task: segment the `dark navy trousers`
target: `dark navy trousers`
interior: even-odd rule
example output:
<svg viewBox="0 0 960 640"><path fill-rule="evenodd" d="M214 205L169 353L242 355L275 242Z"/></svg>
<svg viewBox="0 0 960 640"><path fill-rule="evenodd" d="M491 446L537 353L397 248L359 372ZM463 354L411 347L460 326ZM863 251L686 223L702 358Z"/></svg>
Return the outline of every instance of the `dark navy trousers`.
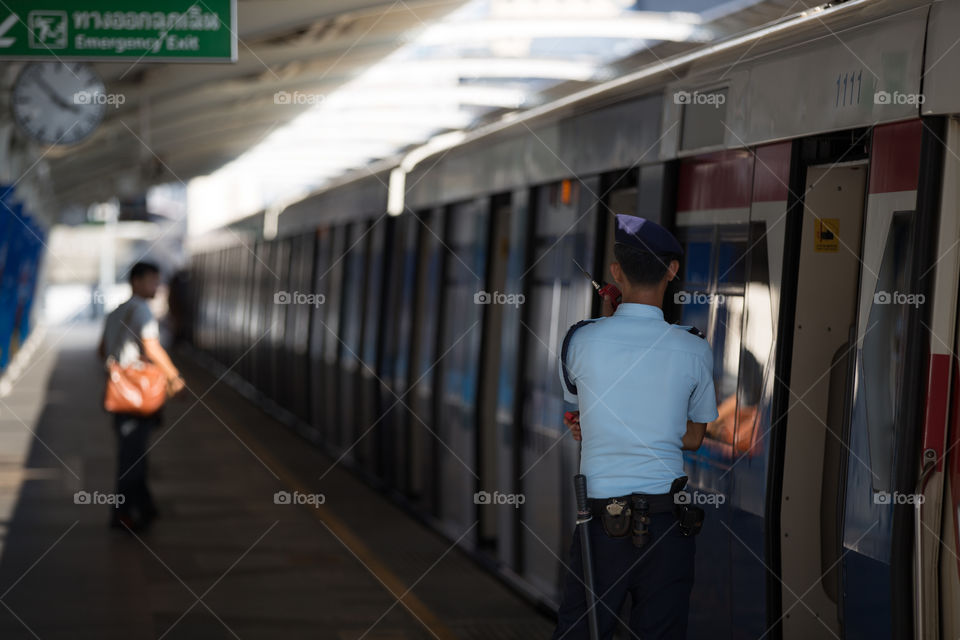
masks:
<svg viewBox="0 0 960 640"><path fill-rule="evenodd" d="M127 414L114 414L114 426L118 443L116 492L124 497L123 504L117 506L117 514L126 514L141 522L151 519L156 513L155 505L147 483L147 451L151 431L160 425L160 414L144 417Z"/></svg>
<svg viewBox="0 0 960 640"><path fill-rule="evenodd" d="M594 517L587 525L591 539L595 580L596 606L601 639L609 639L620 622L619 616L627 594L632 598L629 620L622 620L642 640L684 640L686 636L690 596L694 578L695 538L681 536L674 514L652 514L649 527L650 541L640 550L632 544L631 537L613 538L607 536L598 517ZM583 581L580 533L583 527L577 527L564 580L557 627L552 640L589 640L585 589Z"/></svg>

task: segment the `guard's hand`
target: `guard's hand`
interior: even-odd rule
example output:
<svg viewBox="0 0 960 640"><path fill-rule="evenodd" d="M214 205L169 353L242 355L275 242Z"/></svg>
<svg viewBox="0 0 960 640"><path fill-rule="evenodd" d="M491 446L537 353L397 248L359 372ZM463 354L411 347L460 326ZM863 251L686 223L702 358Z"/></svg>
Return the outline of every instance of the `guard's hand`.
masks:
<svg viewBox="0 0 960 640"><path fill-rule="evenodd" d="M607 317L614 315L621 293L617 287L611 284L607 284L599 290L599 294L602 298L601 312L602 316Z"/></svg>
<svg viewBox="0 0 960 640"><path fill-rule="evenodd" d="M181 392L185 387L185 380L179 375L175 377L167 380L167 393L168 397L172 397Z"/></svg>
<svg viewBox="0 0 960 640"><path fill-rule="evenodd" d="M582 441L582 436L580 426L580 411L571 411L564 414L564 424L572 433L575 441Z"/></svg>

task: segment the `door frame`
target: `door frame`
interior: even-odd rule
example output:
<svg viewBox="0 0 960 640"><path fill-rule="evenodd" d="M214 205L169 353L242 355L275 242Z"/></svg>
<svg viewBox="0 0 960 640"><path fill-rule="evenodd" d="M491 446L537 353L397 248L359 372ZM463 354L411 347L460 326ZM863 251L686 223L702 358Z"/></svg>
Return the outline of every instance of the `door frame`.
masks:
<svg viewBox="0 0 960 640"><path fill-rule="evenodd" d="M792 144L788 186L785 240L782 270L780 302L776 333L778 340L775 350L774 379L771 410L770 449L771 453L767 471L767 488L765 511L765 562L769 570L767 578L767 624L770 639L777 640L783 637L782 558L781 508L783 493L783 474L786 449L786 421L791 403L790 379L794 344L794 328L797 306L798 281L805 202L804 197L807 172L810 167L838 162L869 160L870 129L856 129L818 136L795 139Z"/></svg>

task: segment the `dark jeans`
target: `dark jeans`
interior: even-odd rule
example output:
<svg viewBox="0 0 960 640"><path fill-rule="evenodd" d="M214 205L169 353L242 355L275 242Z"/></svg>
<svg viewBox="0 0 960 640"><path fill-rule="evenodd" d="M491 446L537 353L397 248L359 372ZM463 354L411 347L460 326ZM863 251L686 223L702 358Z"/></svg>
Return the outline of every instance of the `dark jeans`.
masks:
<svg viewBox="0 0 960 640"><path fill-rule="evenodd" d="M684 640L686 635L690 596L694 578L695 538L681 536L673 513L653 514L649 525L650 539L642 549L634 548L630 536L612 539L604 533L600 519L595 517L587 525L590 533L595 581L596 605L600 638L610 638L619 623L618 617L627 595L631 595L631 610L628 622L631 630L643 640ZM577 526L571 550L571 555L565 575L557 628L553 640L589 640L585 590L583 582L580 530Z"/></svg>
<svg viewBox="0 0 960 640"><path fill-rule="evenodd" d="M146 523L156 515L156 508L147 484L148 463L146 455L151 431L161 423L159 415L145 417L127 414L114 414L114 426L118 444L116 493L125 497L123 503L116 508L116 515L126 515L132 518L138 523Z"/></svg>

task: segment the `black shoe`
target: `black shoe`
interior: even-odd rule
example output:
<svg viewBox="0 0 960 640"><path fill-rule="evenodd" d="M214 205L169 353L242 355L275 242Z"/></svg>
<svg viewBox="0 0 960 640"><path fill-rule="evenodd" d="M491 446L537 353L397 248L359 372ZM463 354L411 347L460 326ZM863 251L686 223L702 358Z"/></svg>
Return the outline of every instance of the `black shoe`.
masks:
<svg viewBox="0 0 960 640"><path fill-rule="evenodd" d="M143 522L135 518L130 513L115 513L111 519L109 527L113 529L123 530L132 533L143 531L147 525Z"/></svg>
<svg viewBox="0 0 960 640"><path fill-rule="evenodd" d="M153 503L146 505L143 511L143 520L147 523L149 523L156 519L160 516L160 513Z"/></svg>

